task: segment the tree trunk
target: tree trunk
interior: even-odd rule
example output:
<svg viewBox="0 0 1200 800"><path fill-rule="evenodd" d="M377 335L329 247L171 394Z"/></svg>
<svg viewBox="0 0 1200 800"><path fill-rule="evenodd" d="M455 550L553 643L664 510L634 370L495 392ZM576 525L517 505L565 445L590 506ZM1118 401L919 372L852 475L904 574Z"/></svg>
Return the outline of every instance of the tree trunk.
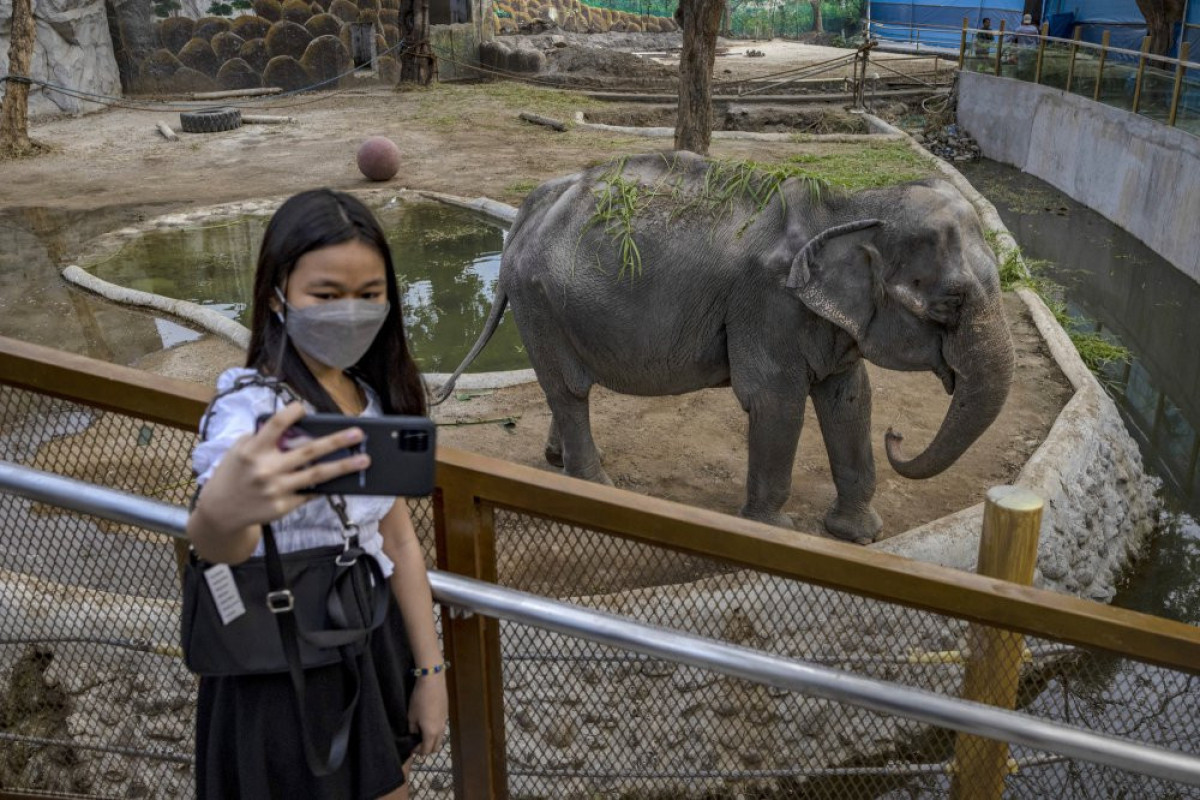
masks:
<svg viewBox="0 0 1200 800"><path fill-rule="evenodd" d="M32 145L29 139L27 122L29 83L10 80L5 82L5 92L0 108L0 152L21 154L32 150ZM32 8L32 0L13 0L8 71L10 75L29 76L35 40L35 29Z"/></svg>
<svg viewBox="0 0 1200 800"><path fill-rule="evenodd" d="M715 59L716 41L726 0L681 0L677 13L683 33L680 67L679 101L674 143L676 149L687 150L700 154L707 154L711 140L712 117L711 80Z"/></svg>
<svg viewBox="0 0 1200 800"><path fill-rule="evenodd" d="M402 0L400 9L401 37L406 44L400 55L401 68L400 83L415 83L427 86L436 72L436 61L429 40L429 0Z"/></svg>
<svg viewBox="0 0 1200 800"><path fill-rule="evenodd" d="M1155 54L1164 55L1174 46L1173 26L1182 21L1185 0L1137 0L1137 4L1147 22L1147 33L1151 38L1150 51Z"/></svg>
<svg viewBox="0 0 1200 800"><path fill-rule="evenodd" d="M813 11L813 17L814 23L813 32L818 33L824 33L822 13L821 0L809 0Z"/></svg>

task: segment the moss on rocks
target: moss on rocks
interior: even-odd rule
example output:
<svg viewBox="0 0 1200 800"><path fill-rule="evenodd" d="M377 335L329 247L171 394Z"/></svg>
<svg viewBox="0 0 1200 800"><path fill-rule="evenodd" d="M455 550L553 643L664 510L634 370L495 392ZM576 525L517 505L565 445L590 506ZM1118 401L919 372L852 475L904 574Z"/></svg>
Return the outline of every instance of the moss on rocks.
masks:
<svg viewBox="0 0 1200 800"><path fill-rule="evenodd" d="M195 27L195 21L191 19L182 17L174 17L161 20L158 24L158 39L161 47L176 55L192 38Z"/></svg>
<svg viewBox="0 0 1200 800"><path fill-rule="evenodd" d="M200 38L209 41L217 34L223 32L231 30L232 24L230 20L225 18L208 16L197 19L193 33L193 38Z"/></svg>
<svg viewBox="0 0 1200 800"><path fill-rule="evenodd" d="M258 72L243 59L235 57L225 62L221 67L217 75L216 81L220 89L227 90L254 89L262 86L262 79Z"/></svg>
<svg viewBox="0 0 1200 800"><path fill-rule="evenodd" d="M310 33L315 38L328 35L337 36L340 34L342 23L337 17L327 13L321 13L312 17L305 23L305 27Z"/></svg>
<svg viewBox="0 0 1200 800"><path fill-rule="evenodd" d="M312 40L300 61L313 83L331 81L350 69L351 65L350 53L336 36L322 36Z"/></svg>
<svg viewBox="0 0 1200 800"><path fill-rule="evenodd" d="M244 15L234 19L231 25L231 32L236 34L244 40L248 40L265 37L270 29L271 21L257 15Z"/></svg>
<svg viewBox="0 0 1200 800"><path fill-rule="evenodd" d="M215 76L219 68L220 63L210 43L205 38L193 37L178 54L179 61L185 66L209 76Z"/></svg>
<svg viewBox="0 0 1200 800"><path fill-rule="evenodd" d="M297 59L285 55L271 58L263 74L262 80L264 86L277 87L287 91L295 91L307 88L311 83L307 72Z"/></svg>
<svg viewBox="0 0 1200 800"><path fill-rule="evenodd" d="M329 8L329 12L344 22L353 22L358 19L359 9L354 3L349 0L333 0Z"/></svg>
<svg viewBox="0 0 1200 800"><path fill-rule="evenodd" d="M264 39L259 38L246 41L239 50L238 57L244 61L260 74L265 70L270 58Z"/></svg>
<svg viewBox="0 0 1200 800"><path fill-rule="evenodd" d="M211 45L219 63L223 64L231 59L236 58L245 40L240 36L230 31L220 33L213 37Z"/></svg>
<svg viewBox="0 0 1200 800"><path fill-rule="evenodd" d="M268 53L273 58L280 56L289 56L295 59L302 57L306 49L315 37L303 26L295 22L281 21L273 24L265 40Z"/></svg>
<svg viewBox="0 0 1200 800"><path fill-rule="evenodd" d="M304 25L312 15L310 4L304 0L286 0L282 8L282 20Z"/></svg>
<svg viewBox="0 0 1200 800"><path fill-rule="evenodd" d="M252 7L256 15L272 23L282 20L282 4L277 0L252 0Z"/></svg>
<svg viewBox="0 0 1200 800"><path fill-rule="evenodd" d="M208 75L200 71L184 66L177 71L170 80L170 85L173 90L180 93L205 92L216 90L216 82Z"/></svg>

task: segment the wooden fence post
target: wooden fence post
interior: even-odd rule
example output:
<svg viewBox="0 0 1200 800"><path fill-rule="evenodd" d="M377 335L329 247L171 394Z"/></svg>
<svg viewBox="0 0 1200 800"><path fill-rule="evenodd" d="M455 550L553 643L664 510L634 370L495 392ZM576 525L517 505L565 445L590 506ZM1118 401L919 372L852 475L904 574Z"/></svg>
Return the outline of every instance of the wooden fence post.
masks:
<svg viewBox="0 0 1200 800"><path fill-rule="evenodd" d="M958 65L960 70L964 69L967 47L968 31L969 21L967 17L963 17L960 47L960 52Z"/></svg>
<svg viewBox="0 0 1200 800"><path fill-rule="evenodd" d="M1143 38L1141 49L1141 54L1139 58L1135 85L1135 89L1132 107L1132 113L1137 114L1139 110L1147 59L1151 42L1151 37L1147 36Z"/></svg>
<svg viewBox="0 0 1200 800"><path fill-rule="evenodd" d="M1044 60L1044 56L1049 29L1048 23L1043 23L1041 27L1036 63L1034 84L1040 84L1042 73Z"/></svg>
<svg viewBox="0 0 1200 800"><path fill-rule="evenodd" d="M1093 98L1095 102L1100 100L1103 73L1107 55L1107 51L1110 45L1110 31L1105 30L1102 35L1101 51L1096 76L1096 84Z"/></svg>
<svg viewBox="0 0 1200 800"><path fill-rule="evenodd" d="M450 702L450 742L453 765L454 795L458 800L503 800L508 797L499 628L499 621L478 615L465 615L443 605L441 618L446 657L453 667L447 673ZM492 505L479 503L468 485L443 471L434 500L435 523L439 569L491 582L496 581L495 537Z"/></svg>
<svg viewBox="0 0 1200 800"><path fill-rule="evenodd" d="M1190 55L1190 42L1183 42L1180 46L1171 106L1167 125L1172 126L1176 125L1177 114L1181 98L1184 77L1187 71L1186 64Z"/></svg>
<svg viewBox="0 0 1200 800"><path fill-rule="evenodd" d="M1065 91L1070 94L1071 86L1073 81L1076 59L1078 51L1078 43L1080 42L1082 30L1080 26L1076 26L1074 30L1073 41L1070 51L1069 63Z"/></svg>
<svg viewBox="0 0 1200 800"><path fill-rule="evenodd" d="M1043 500L1035 494L1019 487L1003 486L990 489L987 495L977 569L978 574L1026 585L1031 584L1036 564ZM962 695L966 699L1009 709L1014 707L1025 649L1023 635L987 626L972 625L968 630L968 649ZM1000 800L1009 763L1007 743L961 733L956 736L954 770L951 793L953 800Z"/></svg>
<svg viewBox="0 0 1200 800"><path fill-rule="evenodd" d="M1002 19L1000 22L999 32L996 39L996 51L994 67L994 73L997 77L1001 75L1002 61L1002 54L1006 28L1006 21Z"/></svg>

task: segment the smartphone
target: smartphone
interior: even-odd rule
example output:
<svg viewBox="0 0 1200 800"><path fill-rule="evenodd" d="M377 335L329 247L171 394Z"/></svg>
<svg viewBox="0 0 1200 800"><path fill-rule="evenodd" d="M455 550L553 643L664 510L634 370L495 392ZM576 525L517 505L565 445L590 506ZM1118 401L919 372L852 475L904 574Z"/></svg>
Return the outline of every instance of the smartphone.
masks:
<svg viewBox="0 0 1200 800"><path fill-rule="evenodd" d="M319 462L335 461L365 452L372 460L367 469L345 475L302 489L302 493L379 495L413 497L433 494L435 474L436 427L430 418L418 416L353 417L337 414L315 413L307 415L286 431L279 439L279 449L290 450L312 440L353 427L361 428L365 439L353 446L339 449L321 458ZM256 420L259 428L271 415L263 415Z"/></svg>

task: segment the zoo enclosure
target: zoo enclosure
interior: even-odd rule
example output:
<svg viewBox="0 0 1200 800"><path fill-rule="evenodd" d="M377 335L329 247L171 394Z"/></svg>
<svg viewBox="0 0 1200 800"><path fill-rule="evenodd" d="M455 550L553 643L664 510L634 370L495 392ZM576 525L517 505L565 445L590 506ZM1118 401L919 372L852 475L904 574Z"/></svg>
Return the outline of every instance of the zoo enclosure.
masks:
<svg viewBox="0 0 1200 800"><path fill-rule="evenodd" d="M956 697L987 630L1010 662L1023 664L1015 700L1029 716L1074 723L1195 754L1198 741L1196 673L1200 668L1200 633L1193 627L769 528L696 509L632 495L454 451L442 452L434 504L416 504L415 522L442 570L573 601L582 607L621 611L642 621ZM778 796L854 797L899 784L938 792L952 783L955 733L802 695L557 636L521 624L453 613L442 614L452 682L454 765L453 784L460 798L539 794L547 786L652 791L683 787L674 797L734 787L773 787ZM129 523L103 523L6 495L0 499L0 596L8 612L0 618L0 674L9 673L0 715L4 751L0 795L41 790L95 796L127 794L136 780L155 797L188 796L192 694L175 645L176 588L171 539ZM0 458L180 504L190 495L186 457L207 390L8 340L0 344ZM1099 787L1147 796L1164 793L1165 782L1015 747L1007 784L1014 796L1084 796ZM416 776L433 790L450 788L450 768L443 757ZM795 741L818 746L814 756L781 763L771 749L796 750ZM828 730L877 744L856 751L823 735ZM71 786L31 785L51 768L75 781ZM626 759L621 740L640 732L636 759Z"/></svg>
<svg viewBox="0 0 1200 800"><path fill-rule="evenodd" d="M897 25L872 21L868 35L891 43L902 42L932 52L946 52L951 45L958 54L959 67L1053 87L1137 114L1200 136L1200 63L1191 61L1191 43L1183 40L1177 58L1150 54L1150 37L1143 37L1139 51L1111 46L1110 31L1102 31L1100 43L1083 41L1083 26L1075 26L1071 39L1049 36L1049 24L1043 24L1038 35L1024 34L1020 37L1002 20L999 26L986 32L970 27L965 17L959 30L943 26ZM980 39L981 31L993 38Z"/></svg>

